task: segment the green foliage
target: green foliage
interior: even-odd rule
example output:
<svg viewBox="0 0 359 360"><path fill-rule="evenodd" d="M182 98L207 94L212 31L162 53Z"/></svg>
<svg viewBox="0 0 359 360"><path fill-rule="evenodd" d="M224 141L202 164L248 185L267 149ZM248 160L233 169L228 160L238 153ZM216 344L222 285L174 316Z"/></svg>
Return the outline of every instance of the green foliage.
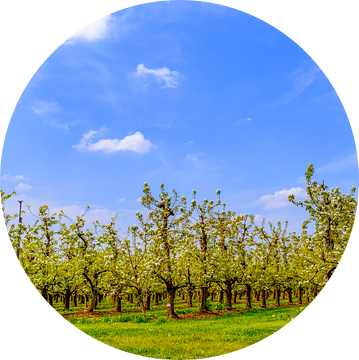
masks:
<svg viewBox="0 0 359 360"><path fill-rule="evenodd" d="M289 201L298 206L305 207L309 214L309 218L303 223L303 231L300 236L292 235L296 256L293 263L298 270L298 277L302 285L313 284L317 286L323 286L330 278L337 266L342 256L350 236L354 222L357 205L355 198L356 187L352 187L350 194L341 193L340 189L336 187L329 190L324 181L320 184L312 178L314 174L314 167L310 163L305 174L306 180L306 190L308 197L303 201L295 201L294 195L289 195ZM307 231L309 223L314 223L316 229L311 235Z"/></svg>
<svg viewBox="0 0 359 360"><path fill-rule="evenodd" d="M115 322L130 322L132 319L132 317L128 315L122 315L118 317L117 317Z"/></svg>
<svg viewBox="0 0 359 360"><path fill-rule="evenodd" d="M176 312L178 315L192 313L196 311L197 311L197 309L193 309L189 308L190 309L178 309Z"/></svg>
<svg viewBox="0 0 359 360"><path fill-rule="evenodd" d="M167 319L164 317L159 317L155 322L156 325L159 325L167 323Z"/></svg>
<svg viewBox="0 0 359 360"><path fill-rule="evenodd" d="M178 321L168 321L163 316L154 321L147 323L121 323L105 322L73 323L78 328L94 338L118 349L135 354L154 358L177 359L191 359L217 356L238 350L251 345L269 336L287 324L300 313L299 307L285 308L254 309L241 313L230 313L226 316L221 315L216 317L203 319ZM116 317L118 315L112 315L108 318Z"/></svg>
<svg viewBox="0 0 359 360"><path fill-rule="evenodd" d="M152 320L148 317L142 316L143 315L138 315L134 317L132 321L135 323L147 323L151 321Z"/></svg>
<svg viewBox="0 0 359 360"><path fill-rule="evenodd" d="M48 206L40 206L34 226L10 223L17 215L4 215L11 242L25 271L38 290L49 301L54 296L62 296L64 300L64 311L69 311L70 299L76 296L86 300L87 311L93 311L103 297L111 297L117 304L127 296L133 297L134 303L125 305L132 310L140 308L143 313L127 320L126 315L110 319L115 322L130 321L134 323L146 323L152 318L146 315L146 301L156 294L164 295L159 307L166 308L167 315L175 317L174 298L179 291L184 291L188 294L223 291L227 294L237 292L253 294L253 290L289 291L299 289L320 290L330 278L342 257L352 229L356 212L355 188L348 194L342 194L338 187L330 189L323 183L313 180L314 168L309 164L306 174L307 200L296 201L294 195L289 195L289 201L306 209L309 216L300 235L287 232L288 223L255 222L253 215L236 213L227 209L227 205L221 200L221 190L216 191L217 200L198 201L195 189L191 201L179 196L175 189L169 194L162 183L158 197L152 195L149 185L144 183L142 205L149 211L147 216L137 212L137 224L130 226L124 235L116 226L117 215L107 224L94 223L93 230L88 229L83 214L74 221L61 211L59 215L50 213ZM213 305L207 298L206 309L225 310L225 304ZM13 194L6 194L1 190L3 212L5 203ZM179 309L179 315L198 310L194 309ZM309 233L308 224L313 223L314 231ZM230 298L227 296L227 308L231 309Z"/></svg>
<svg viewBox="0 0 359 360"><path fill-rule="evenodd" d="M5 219L5 224L8 225L10 221L17 217L18 216L17 214L13 215L6 214L5 211L5 205L6 201L14 195L17 193L15 191L11 193L7 194L0 188L1 204L3 213L4 221Z"/></svg>

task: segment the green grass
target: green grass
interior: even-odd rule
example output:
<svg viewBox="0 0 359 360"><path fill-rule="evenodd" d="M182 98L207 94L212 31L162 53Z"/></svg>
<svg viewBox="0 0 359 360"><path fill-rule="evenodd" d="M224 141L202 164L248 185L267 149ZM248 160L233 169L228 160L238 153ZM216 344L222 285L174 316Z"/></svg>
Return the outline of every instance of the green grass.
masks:
<svg viewBox="0 0 359 360"><path fill-rule="evenodd" d="M217 356L238 350L262 340L284 326L305 307L285 307L261 309L252 309L241 313L231 312L211 318L187 320L165 320L166 312L162 310L151 310L145 320L140 313L133 313L69 318L70 322L87 334L104 343L124 351L139 355L156 358L177 359L191 359ZM190 309L178 309L177 313L197 312L196 308ZM237 304L235 308L242 308L244 304Z"/></svg>

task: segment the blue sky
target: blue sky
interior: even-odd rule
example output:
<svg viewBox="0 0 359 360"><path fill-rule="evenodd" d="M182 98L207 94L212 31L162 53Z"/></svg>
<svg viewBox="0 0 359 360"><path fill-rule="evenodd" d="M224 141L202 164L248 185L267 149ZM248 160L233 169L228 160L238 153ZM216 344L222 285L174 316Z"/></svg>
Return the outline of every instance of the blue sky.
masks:
<svg viewBox="0 0 359 360"><path fill-rule="evenodd" d="M19 198L34 211L40 205L47 204L55 213L62 209L72 217L82 213L88 204L91 208L87 220L106 222L117 212L119 225L124 229L136 221L135 212L142 209L139 202L144 182L148 182L154 194L158 193L160 184L164 183L167 190L177 189L179 194L191 198L192 189L197 189L198 199L215 198L216 189L221 189L223 199L234 212L256 214L258 220L263 216L273 221L289 219L290 230L299 230L306 213L287 202L288 195L294 193L301 199L304 195L304 174L309 163L313 163L316 170L314 178L331 186L338 186L345 192L358 183L357 159L355 145L349 122L339 99L327 78L309 56L285 35L269 25L240 11L207 3L189 2L162 2L137 6L105 17L79 32L62 45L44 62L23 93L10 122L3 149L1 172L1 186L7 192L16 190L18 195L8 202L8 212L17 212ZM33 221L32 216L27 214L24 221Z"/></svg>

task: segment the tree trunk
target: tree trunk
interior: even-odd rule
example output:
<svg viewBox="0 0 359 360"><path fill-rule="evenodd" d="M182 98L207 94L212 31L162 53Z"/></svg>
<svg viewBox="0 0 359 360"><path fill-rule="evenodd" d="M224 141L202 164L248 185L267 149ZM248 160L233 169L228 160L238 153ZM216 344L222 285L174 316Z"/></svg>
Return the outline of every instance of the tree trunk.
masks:
<svg viewBox="0 0 359 360"><path fill-rule="evenodd" d="M228 289L226 289L226 309L227 311L232 310L232 286Z"/></svg>
<svg viewBox="0 0 359 360"><path fill-rule="evenodd" d="M41 294L46 301L47 301L47 290L46 286L44 286L41 291Z"/></svg>
<svg viewBox="0 0 359 360"><path fill-rule="evenodd" d="M88 312L92 312L96 309L97 301L97 291L93 289L91 289L91 292L87 307L85 311Z"/></svg>
<svg viewBox="0 0 359 360"><path fill-rule="evenodd" d="M224 291L222 290L219 291L219 295L218 302L221 304L223 304L224 300Z"/></svg>
<svg viewBox="0 0 359 360"><path fill-rule="evenodd" d="M146 294L145 310L149 310L148 311L150 310L151 298L151 294Z"/></svg>
<svg viewBox="0 0 359 360"><path fill-rule="evenodd" d="M117 293L115 296L115 307L114 311L117 312L121 312L121 298Z"/></svg>
<svg viewBox="0 0 359 360"><path fill-rule="evenodd" d="M226 293L226 310L228 311L232 310L232 284L228 283L226 285L225 295Z"/></svg>
<svg viewBox="0 0 359 360"><path fill-rule="evenodd" d="M193 293L192 290L188 290L186 293L186 297L187 307L189 308L193 307L192 300Z"/></svg>
<svg viewBox="0 0 359 360"><path fill-rule="evenodd" d="M259 303L260 299L260 290L257 290L256 293L256 301L258 301Z"/></svg>
<svg viewBox="0 0 359 360"><path fill-rule="evenodd" d="M298 290L298 304L302 304L302 298L303 290L301 286L300 286Z"/></svg>
<svg viewBox="0 0 359 360"><path fill-rule="evenodd" d="M173 319L178 319L178 316L175 314L174 307L175 298L176 290L175 288L170 288L168 289L167 290L167 317L168 319L175 318Z"/></svg>
<svg viewBox="0 0 359 360"><path fill-rule="evenodd" d="M307 287L306 292L306 302L309 303L310 301L309 294L309 290Z"/></svg>
<svg viewBox="0 0 359 360"><path fill-rule="evenodd" d="M233 304L236 304L237 302L237 298L238 292L236 291L234 291L233 296Z"/></svg>
<svg viewBox="0 0 359 360"><path fill-rule="evenodd" d="M314 288L313 295L313 296L315 299L318 294L318 290L316 285Z"/></svg>
<svg viewBox="0 0 359 360"><path fill-rule="evenodd" d="M281 292L279 288L277 288L276 291L275 302L275 306L281 307L280 306L280 296Z"/></svg>
<svg viewBox="0 0 359 360"><path fill-rule="evenodd" d="M73 306L76 307L78 306L77 302L77 298L76 293L73 297Z"/></svg>
<svg viewBox="0 0 359 360"><path fill-rule="evenodd" d="M266 308L266 290L262 288L260 291L261 304L261 308Z"/></svg>
<svg viewBox="0 0 359 360"><path fill-rule="evenodd" d="M200 304L199 313L204 313L208 311L207 305L206 303L208 295L208 287L206 286L202 286L200 289Z"/></svg>
<svg viewBox="0 0 359 360"><path fill-rule="evenodd" d="M62 311L69 311L70 309L70 291L68 290L67 289L65 294L64 301L64 307Z"/></svg>
<svg viewBox="0 0 359 360"><path fill-rule="evenodd" d="M251 286L248 284L245 285L246 289L245 293L246 295L246 309L248 309L252 308L251 301Z"/></svg>
<svg viewBox="0 0 359 360"><path fill-rule="evenodd" d="M214 291L211 291L210 295L211 295L210 301L213 302L214 302Z"/></svg>
<svg viewBox="0 0 359 360"><path fill-rule="evenodd" d="M48 301L51 306L53 306L53 295L49 294L48 297Z"/></svg>
<svg viewBox="0 0 359 360"><path fill-rule="evenodd" d="M288 299L288 303L289 305L293 305L292 293L292 289L291 288L287 288Z"/></svg>
<svg viewBox="0 0 359 360"><path fill-rule="evenodd" d="M154 304L156 307L159 303L159 294L157 293L155 293L155 297L154 302L155 300Z"/></svg>

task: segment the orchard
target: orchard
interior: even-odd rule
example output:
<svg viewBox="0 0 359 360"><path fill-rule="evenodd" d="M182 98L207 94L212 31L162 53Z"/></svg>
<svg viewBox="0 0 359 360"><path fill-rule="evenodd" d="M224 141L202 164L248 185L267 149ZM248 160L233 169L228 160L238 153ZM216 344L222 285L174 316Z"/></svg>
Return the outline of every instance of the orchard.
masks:
<svg viewBox="0 0 359 360"><path fill-rule="evenodd" d="M285 296L290 306L295 296L299 304L316 296L333 274L347 245L353 225L356 211L355 188L348 194L341 193L339 188L328 189L326 185L313 180L314 168L309 164L306 174L306 200L298 201L290 194L288 201L307 210L308 217L300 234L287 232L287 222L274 224L263 219L261 223L256 224L253 215L236 213L230 210L221 199L221 191L217 190L215 200L198 201L195 189L191 200L179 195L176 190L168 193L162 183L157 197L145 182L141 202L146 211L137 213L137 223L130 226L124 234L116 225L116 216L107 224L93 223L92 231L86 226L85 213L73 220L62 211L58 214L51 214L47 205L40 207L36 213L36 221L33 226L14 221L19 215L9 215L5 213L5 201L14 194L1 193L2 205L10 239L19 260L29 278L40 293L53 307L60 302L65 312L81 303L84 314L93 314L103 301L110 301L116 313L123 312L123 302L136 304L144 319L150 318L151 308L164 302L168 319L179 319L176 297L188 308L193 308L196 299L198 314L210 314L213 310L211 303L215 300L223 306L219 308L230 312L242 297L247 310L252 308L253 301L259 302L261 308L266 308L270 297L278 308Z"/></svg>

